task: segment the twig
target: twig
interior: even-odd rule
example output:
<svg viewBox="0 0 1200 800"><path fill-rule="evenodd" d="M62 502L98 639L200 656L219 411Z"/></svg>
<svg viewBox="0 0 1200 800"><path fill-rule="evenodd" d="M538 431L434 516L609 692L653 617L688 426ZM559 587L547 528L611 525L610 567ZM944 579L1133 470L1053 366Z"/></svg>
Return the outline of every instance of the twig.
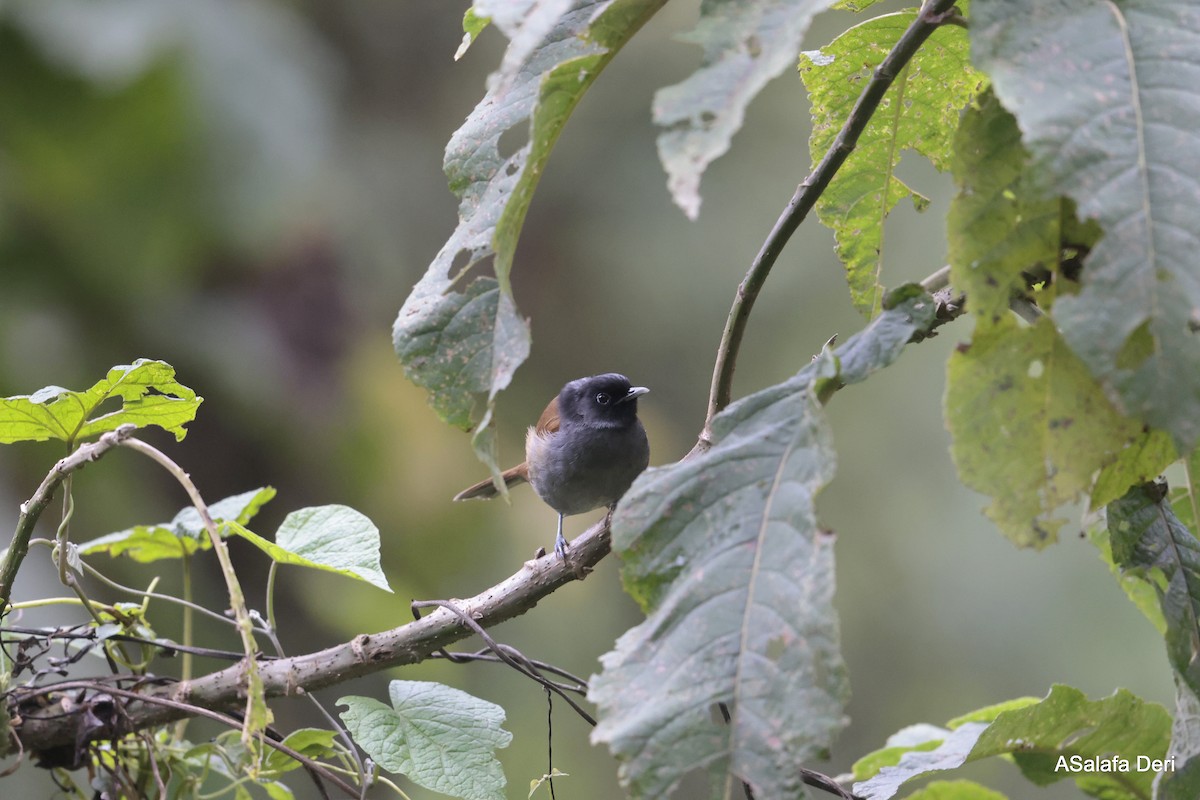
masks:
<svg viewBox="0 0 1200 800"><path fill-rule="evenodd" d="M541 676L526 657L514 648L498 644L482 626L452 602L440 600L414 601L412 605L413 609L428 607L438 607L447 609L457 615L461 621L472 629L504 663L543 686L546 690L555 692L567 702L577 714L592 726L596 725L595 719L585 711L555 683Z"/></svg>
<svg viewBox="0 0 1200 800"><path fill-rule="evenodd" d="M189 475L175 462L153 446L134 438L126 438L120 444L152 459L170 473L185 490L201 518L219 562L226 584L230 603L246 657L242 663L244 668L244 685L246 698L245 725L243 729L243 741L248 742L257 725L262 724L255 712L255 707L260 700L255 689L258 668L255 657L259 648L254 638L253 624L246 606L244 596L225 543L221 538L207 506Z"/></svg>
<svg viewBox="0 0 1200 800"><path fill-rule="evenodd" d="M56 691L64 691L74 689L95 690L179 712L179 717L190 717L201 716L221 723L235 729L244 727L242 723L234 717L203 707L151 694L123 689L107 685L98 688L92 681L79 680L62 682L51 686L42 687L41 694ZM358 791L329 770L324 764L307 757L290 747L261 734L256 734L258 741L281 752L311 770L320 774L351 797L358 796Z"/></svg>
<svg viewBox="0 0 1200 800"><path fill-rule="evenodd" d="M399 665L418 663L437 651L476 632L452 611L441 608L418 620L381 633L366 635L318 652L261 662L258 666L265 697L297 696ZM577 579L573 566L551 555L525 563L514 575L473 597L457 602L460 611L486 629L533 609L538 602L562 586ZM207 708L234 708L244 699L245 668L241 663L193 680L151 690L140 697L149 704L131 708L126 723L130 730L162 725L191 715L178 706L149 705L155 697ZM35 752L88 739L83 720L77 715L59 715L55 720L31 710L25 713L16 731L26 751ZM603 519L572 541L571 560L590 569L610 552L609 530Z"/></svg>
<svg viewBox="0 0 1200 800"><path fill-rule="evenodd" d="M89 463L98 459L111 449L129 438L136 431L136 426L129 424L120 426L117 430L103 434L98 441L81 445L72 453L57 462L30 499L21 505L21 513L8 552L0 566L0 613L7 609L16 575L28 551L29 542L36 523L52 499L56 490L67 476Z"/></svg>
<svg viewBox="0 0 1200 800"><path fill-rule="evenodd" d="M746 328L750 312L765 281L783 248L855 147L860 136L895 78L933 31L952 18L953 0L930 0L875 71L840 131L818 166L799 186L772 229L738 288L719 344L704 427L697 448L705 451L711 444L711 424L714 417L731 402L732 382L737 356Z"/></svg>

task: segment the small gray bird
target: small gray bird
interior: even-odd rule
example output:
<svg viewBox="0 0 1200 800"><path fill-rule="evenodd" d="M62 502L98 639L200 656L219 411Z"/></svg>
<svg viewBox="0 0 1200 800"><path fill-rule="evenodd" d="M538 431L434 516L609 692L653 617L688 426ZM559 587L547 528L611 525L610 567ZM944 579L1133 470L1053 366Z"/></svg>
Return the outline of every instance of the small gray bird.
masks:
<svg viewBox="0 0 1200 800"><path fill-rule="evenodd" d="M634 480L648 466L649 446L644 428L637 416L637 398L650 390L644 387L633 386L623 374L607 373L568 382L546 408L535 426L529 428L526 439L526 461L503 472L501 476L508 488L528 481L538 496L558 513L558 527L554 550L561 560L568 547L562 531L564 516L579 514L604 506L612 509ZM496 496L498 489L490 478L463 490L454 497L455 501Z"/></svg>

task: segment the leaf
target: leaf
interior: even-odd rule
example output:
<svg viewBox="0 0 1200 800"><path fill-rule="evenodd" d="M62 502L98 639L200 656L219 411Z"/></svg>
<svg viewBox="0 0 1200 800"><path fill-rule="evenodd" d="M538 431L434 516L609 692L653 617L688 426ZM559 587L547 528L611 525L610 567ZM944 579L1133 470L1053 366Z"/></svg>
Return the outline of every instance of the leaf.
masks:
<svg viewBox="0 0 1200 800"><path fill-rule="evenodd" d="M1064 237L1062 223L1064 200L1046 197L1035 187L1016 121L999 103L990 89L966 110L955 136L950 165L958 188L947 216L948 252L953 287L966 293L977 331L1008 320L1010 302L1015 292L1024 291L1026 280L1021 273L1041 268L1053 273L1057 268Z"/></svg>
<svg viewBox="0 0 1200 800"><path fill-rule="evenodd" d="M1173 668L1194 693L1200 693L1200 541L1178 521L1165 499L1163 486L1147 484L1133 489L1123 497L1108 506L1107 519L1114 562L1121 568L1149 582L1157 591L1167 627L1166 640L1169 660Z"/></svg>
<svg viewBox="0 0 1200 800"><path fill-rule="evenodd" d="M513 736L501 728L506 714L501 707L439 683L394 680L389 685L391 707L371 698L352 696L340 698L336 703L348 707L340 716L356 742L385 770L404 775L425 788L468 800L504 800L505 776L492 751L507 746Z"/></svg>
<svg viewBox="0 0 1200 800"><path fill-rule="evenodd" d="M464 38L453 56L456 61L462 58L476 38L491 21L488 17L479 15L473 6L464 13L463 24Z"/></svg>
<svg viewBox="0 0 1200 800"><path fill-rule="evenodd" d="M1200 20L1193 0L1063 0L1051 4L1037 0L977 1L971 25L972 51L977 64L991 75L998 97L1016 116L1046 191L1074 198L1082 217L1097 220L1105 234L1085 261L1082 292L1060 298L1052 311L1064 338L1126 413L1170 433L1179 452L1189 452L1200 437L1200 352L1194 331L1200 319L1200 281L1196 281L1195 246L1200 231L1200 125L1200 85L1186 65L1200 62Z"/></svg>
<svg viewBox="0 0 1200 800"><path fill-rule="evenodd" d="M178 512L170 522L153 525L141 525L105 535L81 544L78 551L83 555L104 553L112 557L127 555L136 562L146 563L165 558L178 558L212 547L199 514L194 507L189 505ZM275 496L276 490L271 487L264 487L223 499L209 506L209 513L214 522L231 521L245 525L255 516L263 505Z"/></svg>
<svg viewBox="0 0 1200 800"><path fill-rule="evenodd" d="M943 26L934 32L891 86L848 159L815 206L821 222L834 230L855 306L870 318L880 313L884 293L880 274L885 253L884 222L891 211L903 198L911 198L919 211L930 202L895 176L902 150L912 150L926 157L939 171L948 168L953 135L959 123L959 113L984 84L985 78L969 65L967 34L956 26ZM816 164L831 146L873 72L916 17L915 10L881 16L852 27L821 51L802 53L799 71L811 98L813 125L809 143L811 159Z"/></svg>
<svg viewBox="0 0 1200 800"><path fill-rule="evenodd" d="M142 427L153 424L175 435L181 441L186 434L185 425L193 419L197 408L203 400L190 389L175 381L174 368L162 361L139 359L132 364L112 367L105 378L84 392L75 392L56 386L48 386L31 395L10 397L0 400L0 443L57 439L70 443L97 436L126 424ZM119 401L119 409L98 414L106 401Z"/></svg>
<svg viewBox="0 0 1200 800"><path fill-rule="evenodd" d="M276 540L272 542L235 523L226 523L234 533L249 541L278 563L309 567L358 579L387 591L392 591L380 563L380 545L379 530L368 518L352 508L341 505L328 505L297 510L287 515L276 534Z"/></svg>
<svg viewBox="0 0 1200 800"><path fill-rule="evenodd" d="M337 736L337 732L330 730L314 728L300 728L289 733L281 743L304 755L317 760L336 753L334 742ZM275 748L268 748L262 768L264 772L277 774L293 770L303 765Z"/></svg>
<svg viewBox="0 0 1200 800"><path fill-rule="evenodd" d="M618 507L613 520L613 549L621 555L624 586L649 614L646 621L627 632L602 659L603 672L591 680L589 696L600 710L592 740L607 743L620 762L620 780L634 798L665 798L687 772L707 767L720 780L746 781L760 797L793 797L803 792L795 765L819 755L842 724L847 687L832 599L834 575L832 537L816 527L814 496L832 475L834 456L828 427L817 398L820 383L858 381L895 360L915 330L932 321L933 302L923 294L888 311L834 352L827 351L791 380L741 399L713 419L714 446L699 456L666 467L652 468L638 478ZM714 711L724 703L732 716L728 725Z"/></svg>
<svg viewBox="0 0 1200 800"><path fill-rule="evenodd" d="M993 498L985 512L1016 545L1042 548L1054 542L1065 519L1054 515L1058 508L1079 499L1091 486L1095 471L1116 459L1123 448L1141 435L1141 424L1117 414L1078 357L1066 346L1047 317L1030 326L1020 327L1008 317L977 332L969 348L961 348L949 359L946 400L946 423L953 436L952 455L962 482Z"/></svg>
<svg viewBox="0 0 1200 800"><path fill-rule="evenodd" d="M1136 770L1137 758L1162 758L1167 748L1171 717L1160 705L1145 702L1123 689L1104 699L1091 701L1080 691L1068 686L1056 685L1042 702L1000 712L992 723L965 722L934 751L906 753L895 767L884 767L873 779L855 784L852 790L867 800L885 800L895 795L906 781L930 772L955 769L964 764L997 755L1010 754L1026 778L1038 785L1045 785L1070 776L1086 794L1111 800L1136 800L1150 796L1154 772ZM1107 770L1100 763L1087 764L1086 759L1122 759ZM1080 769L1073 768L1072 757L1079 758Z"/></svg>
<svg viewBox="0 0 1200 800"><path fill-rule="evenodd" d="M693 220L698 217L701 201L698 185L707 166L728 150L731 140L743 124L745 109L767 83L791 64L814 15L828 8L833 0L706 0L701 6L701 17L694 30L677 38L703 46L702 66L683 82L657 91L653 104L654 123L666 129L658 137L659 157L668 175L668 187L675 203Z"/></svg>
<svg viewBox="0 0 1200 800"><path fill-rule="evenodd" d="M517 310L509 281L514 251L534 191L559 133L580 99L612 57L665 0L577 0L565 14L556 16L559 3L526 0L522 4L486 3L495 23L512 39L500 69L489 77L487 94L448 143L444 166L452 190L460 197L459 224L401 308L393 329L394 347L408 377L429 391L429 401L442 420L473 433L476 454L498 475L495 436L489 426L497 393L504 389L530 350L529 325ZM528 122L528 141L510 153L501 153L501 138L507 131L519 131ZM495 277L469 277L471 267L490 258ZM473 411L478 397L485 398L482 412ZM534 42L530 32L549 32ZM530 11L518 21L515 17L522 9ZM483 14L485 4L475 6Z"/></svg>

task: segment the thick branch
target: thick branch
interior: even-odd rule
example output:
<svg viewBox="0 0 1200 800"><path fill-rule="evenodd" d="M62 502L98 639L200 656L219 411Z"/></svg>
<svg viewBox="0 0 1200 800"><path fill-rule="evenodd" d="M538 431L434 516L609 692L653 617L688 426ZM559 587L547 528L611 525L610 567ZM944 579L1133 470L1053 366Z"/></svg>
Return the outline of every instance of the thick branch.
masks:
<svg viewBox="0 0 1200 800"><path fill-rule="evenodd" d="M424 618L381 633L360 635L350 642L310 654L256 662L267 697L299 695L392 667L420 662L439 649L474 634L453 612L440 607ZM589 570L611 550L608 525L602 520L572 542L568 560L564 561L550 555L528 562L511 577L476 596L456 602L459 608L486 629L531 610L542 598L576 578L576 569ZM184 718L187 714L178 708L133 701L124 709L119 730L96 730L89 727L86 713L67 713L57 702L38 709L35 703L22 704L18 697L20 723L13 728L26 752L35 752L87 740L102 739ZM245 662L191 681L145 689L147 695L211 709L234 709L243 703ZM397 617L408 614L408 609L397 603Z"/></svg>
<svg viewBox="0 0 1200 800"><path fill-rule="evenodd" d="M783 248L855 147L858 140L895 78L933 31L948 20L955 0L929 0L913 22L876 70L857 101L841 130L817 167L799 186L771 231L737 290L718 349L705 423L698 447L705 449L711 442L711 424L713 417L728 405L732 396L732 382L737 356L751 310L766 279Z"/></svg>

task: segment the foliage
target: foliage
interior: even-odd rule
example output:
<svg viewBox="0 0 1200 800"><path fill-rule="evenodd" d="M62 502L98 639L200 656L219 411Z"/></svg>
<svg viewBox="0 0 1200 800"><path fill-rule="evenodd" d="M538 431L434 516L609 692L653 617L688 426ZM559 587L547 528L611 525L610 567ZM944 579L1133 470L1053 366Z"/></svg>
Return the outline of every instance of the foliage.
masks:
<svg viewBox="0 0 1200 800"><path fill-rule="evenodd" d="M136 360L79 392L55 386L0 401L0 443L61 440L68 450L25 504L0 568L4 614L46 601L14 597L14 580L32 547L45 547L60 580L91 621L50 631L5 627L0 657L7 744L46 726L76 724L67 743L37 753L72 794L292 796L282 777L301 766L352 795L386 771L455 798L503 798L507 781L494 752L510 743L502 708L439 683L393 680L388 702L346 695L340 723L283 734L269 727L273 697L335 685L402 654L416 662L471 632L482 634L490 653L572 704L616 758L621 783L632 798L666 798L696 772L708 779L715 797L803 798L835 782L803 767L826 753L844 722L849 685L834 604L834 537L817 522L815 496L834 478L836 451L824 407L969 311L975 328L948 361L945 417L961 481L991 498L986 513L1015 545L1043 549L1056 541L1073 503L1098 516L1088 536L1131 600L1163 637L1177 692L1174 714L1123 689L1096 701L1070 686L972 711L942 726L911 725L853 764L854 793L875 800L896 796L909 782L995 755L1038 787L1069 777L1083 794L1108 800L1200 797L1200 349L1200 282L1194 260L1200 205L1200 19L1191 0L925 1L923 8L861 20L820 50L798 52L814 15L830 7L861 13L876 4L821 0L706 0L688 40L704 49L698 71L654 96L659 153L675 203L694 219L703 171L730 146L748 105L768 81L794 62L812 103L811 175L803 180L738 289L718 354L708 417L689 456L641 475L611 518L624 586L647 617L619 638L588 686L497 643L479 622L484 612L445 602L441 615L290 660L280 647L273 595L279 564L295 564L392 591L380 559L380 530L360 512L339 503L292 511L270 540L248 527L275 490L260 487L208 505L182 468L135 434L154 425L182 440L202 401L165 361ZM484 96L447 145L443 170L459 203L458 224L398 313L392 339L400 363L444 422L470 432L478 457L497 474L496 399L531 352L531 325L517 308L512 270L529 206L564 126L608 66L664 4L661 0L478 0L464 15L461 54L492 27L509 42ZM18 3L0 16L0 60L29 66L53 51L78 73L69 80L34 69L29 88L0 80L0 148L26 159L42 158L65 123L36 115L38 86L78 98L78 125L114 142L125 127L106 124L114 105L141 120L160 95L178 98L177 75L154 58L164 40L189 42L180 59L222 60L196 42L212 3L155 30L124 67L79 37L78 15L108 16L72 3L66 12ZM861 331L796 363L793 377L727 402L743 328L779 253L810 208L834 232L853 304L870 319ZM118 447L150 457L187 490L191 504L166 523L142 525L75 543L72 473ZM952 174L958 190L947 218L948 272L932 261L928 280L887 291L888 217L905 196L924 209L922 192L897 176L904 151ZM190 575L197 561L216 556L233 620L182 598L120 586L97 565L100 555ZM225 620L239 648L217 653L157 636L166 603L180 607L185 633L195 612ZM270 560L264 613L250 607L226 542L231 536L251 543ZM526 588L562 565L549 556L484 594L515 603L495 620L521 613L554 588ZM114 208L146 223L148 245L181 249L204 232L178 230L115 188ZM31 190L30 216L57 230L54 208L108 195L64 181ZM173 169L177 203L196 203L178 115L170 115L158 156ZM908 795L921 800L994 800L1000 795L974 782L937 780ZM199 745L170 720L205 715L231 730ZM159 657L182 653L178 697L144 688L169 680ZM77 679L71 668L89 653L101 656L114 680ZM54 540L32 536L56 493L65 499ZM83 266L103 226L61 237ZM116 176L146 174L101 146L92 156ZM194 654L230 658L231 671L192 675ZM138 602L98 601L84 587L85 574ZM1177 461L1181 486L1150 482ZM585 692L598 709L595 721L568 696ZM375 637L415 638L368 651ZM273 664L301 670L272 684ZM139 18L132 0L113 13ZM566 775L550 764L540 784ZM214 684L228 692L205 705ZM84 785L67 772L87 767Z"/></svg>

